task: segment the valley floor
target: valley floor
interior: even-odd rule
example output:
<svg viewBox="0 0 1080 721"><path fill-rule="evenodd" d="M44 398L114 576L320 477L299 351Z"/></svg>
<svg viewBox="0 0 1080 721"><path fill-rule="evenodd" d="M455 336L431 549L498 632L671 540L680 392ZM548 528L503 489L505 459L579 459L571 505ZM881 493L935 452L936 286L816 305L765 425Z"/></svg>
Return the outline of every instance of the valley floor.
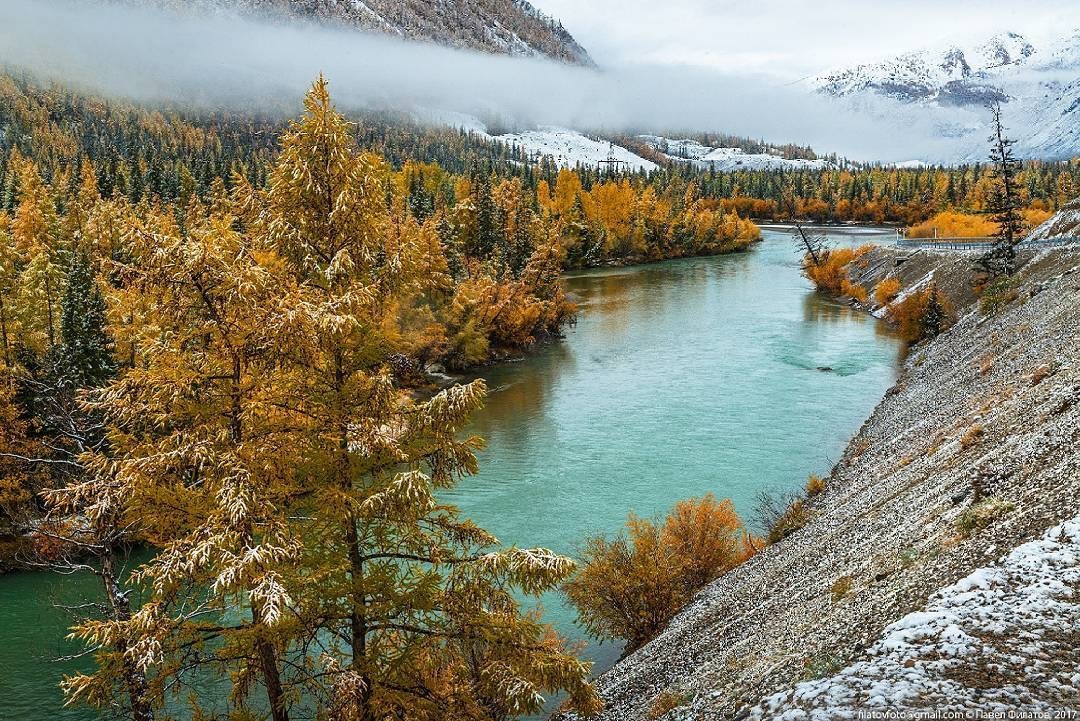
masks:
<svg viewBox="0 0 1080 721"><path fill-rule="evenodd" d="M847 448L831 475L827 491L810 501L808 525L707 587L655 640L618 664L598 682L608 706L601 719L854 718L858 710L892 711L1013 708L1052 710L1080 707L1080 677L1075 671L1080 526L1080 315L1080 251L1060 250L1029 256L1015 283L1015 298L988 316L969 292L971 256L922 254L898 269L905 288L934 280L949 291L960 319L945 335L911 350L902 375ZM895 268L895 251L879 249L852 270L852 279L869 286Z"/></svg>

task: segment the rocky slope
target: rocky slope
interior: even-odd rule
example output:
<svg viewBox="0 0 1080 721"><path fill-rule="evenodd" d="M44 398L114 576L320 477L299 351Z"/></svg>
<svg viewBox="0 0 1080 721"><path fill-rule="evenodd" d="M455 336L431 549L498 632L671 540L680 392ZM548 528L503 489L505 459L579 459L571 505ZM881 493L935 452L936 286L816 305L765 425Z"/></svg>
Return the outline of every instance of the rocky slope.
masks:
<svg viewBox="0 0 1080 721"><path fill-rule="evenodd" d="M1052 240L1062 238L1080 238L1080 197L1063 206L1061 211L1034 230L1028 239L1034 241Z"/></svg>
<svg viewBox="0 0 1080 721"><path fill-rule="evenodd" d="M829 478L826 492L810 500L807 525L704 589L659 637L615 666L598 681L608 707L601 719L854 718L855 709L999 708L1010 705L1044 709L1080 706L1080 678L1075 669L1077 611L1077 518L1080 510L1080 252L1074 249L1025 251L1023 269L995 312L986 315L970 290L971 256L918 253L897 268L895 250L879 249L852 267L852 278L868 286L894 272L908 289L933 280L950 292L959 319L947 333L910 351L901 377L850 444Z"/></svg>
<svg viewBox="0 0 1080 721"><path fill-rule="evenodd" d="M572 64L591 65L592 61L587 52L558 21L544 15L525 0L352 0L120 0L129 4L161 6L176 10L232 14L252 17L337 23L363 30L493 53L526 56L542 56Z"/></svg>

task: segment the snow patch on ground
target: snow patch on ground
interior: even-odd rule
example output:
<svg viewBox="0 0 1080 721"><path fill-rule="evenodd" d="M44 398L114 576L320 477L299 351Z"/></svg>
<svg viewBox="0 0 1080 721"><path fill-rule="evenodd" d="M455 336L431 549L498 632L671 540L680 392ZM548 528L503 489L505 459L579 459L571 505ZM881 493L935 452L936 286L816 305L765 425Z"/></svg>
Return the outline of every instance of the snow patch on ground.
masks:
<svg viewBox="0 0 1080 721"><path fill-rule="evenodd" d="M1080 580L1080 516L1050 529L1038 540L1017 547L996 565L982 568L932 596L924 611L913 612L887 627L863 659L826 678L801 683L790 690L770 696L750 712L751 719L818 720L856 718L859 711L921 709L1003 711L1019 708L1062 708L1077 696L1080 679L1076 663L1076 630L1080 625L1080 606L1076 598Z"/></svg>
<svg viewBox="0 0 1080 721"><path fill-rule="evenodd" d="M440 125L488 136L486 124L475 116L459 112L426 108L412 112L413 116L420 122L436 125Z"/></svg>
<svg viewBox="0 0 1080 721"><path fill-rule="evenodd" d="M424 109L413 114L421 121L465 130L483 138L520 149L535 163L546 157L551 159L556 165L573 168L578 165L595 166L600 162L612 158L625 164L619 170L648 171L658 169L656 164L622 147L601 138L591 137L571 129L555 126L542 126L520 132L495 135L490 133L486 124L474 116L463 113L431 109Z"/></svg>
<svg viewBox="0 0 1080 721"><path fill-rule="evenodd" d="M673 161L685 162L704 169L714 169L719 172L727 172L737 170L802 169L820 169L829 167L828 161L822 160L788 159L775 155L760 153L746 153L741 148L711 147L691 139L671 139L655 135L642 135L638 138Z"/></svg>
<svg viewBox="0 0 1080 721"><path fill-rule="evenodd" d="M658 168L656 164L606 140L593 138L573 130L554 126L540 126L539 128L518 133L490 137L505 144L518 147L538 161L542 157L551 157L558 166L573 167L577 165L594 165L611 157L626 164L633 171L641 170L650 171Z"/></svg>

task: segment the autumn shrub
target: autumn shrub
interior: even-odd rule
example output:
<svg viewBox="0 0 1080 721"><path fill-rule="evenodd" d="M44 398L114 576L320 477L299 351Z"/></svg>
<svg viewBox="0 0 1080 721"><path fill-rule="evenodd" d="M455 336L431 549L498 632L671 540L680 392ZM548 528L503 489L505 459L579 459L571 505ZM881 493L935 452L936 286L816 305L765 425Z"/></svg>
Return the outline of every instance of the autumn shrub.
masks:
<svg viewBox="0 0 1080 721"><path fill-rule="evenodd" d="M864 303L868 300L869 296L867 289L860 284L854 283L845 278L841 283L841 295L852 298L860 302Z"/></svg>
<svg viewBox="0 0 1080 721"><path fill-rule="evenodd" d="M794 501L770 529L767 538L770 543L774 543L784 539L796 531L804 527L809 520L809 513L801 499Z"/></svg>
<svg viewBox="0 0 1080 721"><path fill-rule="evenodd" d="M445 333L443 360L452 368L464 368L490 360L498 351L513 352L529 347L540 336L557 332L562 325L573 317L575 309L565 298L558 280L560 260L552 246L537 250L527 263L519 279L497 279L479 270L458 284L444 313Z"/></svg>
<svg viewBox="0 0 1080 721"><path fill-rule="evenodd" d="M630 515L624 531L613 539L597 536L585 540L579 572L562 589L577 610L579 622L592 637L625 639L628 652L639 647L655 636L692 596L704 586L747 558L752 552L745 529L730 500L718 501L710 493L706 497L679 502L663 522Z"/></svg>
<svg viewBox="0 0 1080 721"><path fill-rule="evenodd" d="M810 514L803 497L797 492L778 493L762 489L758 494L753 516L755 525L765 533L765 541L770 544L779 542L806 525L810 518Z"/></svg>
<svg viewBox="0 0 1080 721"><path fill-rule="evenodd" d="M890 277L882 280L875 286L874 293L874 298L878 305L883 306L887 305L896 299L901 290L901 283L899 279L894 277Z"/></svg>
<svg viewBox="0 0 1080 721"><path fill-rule="evenodd" d="M1021 214L1024 229L1029 231L1034 229L1048 220L1054 215L1054 211L1044 208L1031 207L1021 210Z"/></svg>
<svg viewBox="0 0 1080 721"><path fill-rule="evenodd" d="M995 235L998 230L997 224L987 215L971 214L950 210L938 213L925 222L913 226L908 230L907 237L912 238L930 238L937 237L945 238L964 237L987 237Z"/></svg>
<svg viewBox="0 0 1080 721"><path fill-rule="evenodd" d="M675 709L688 705L693 699L690 693L670 688L661 691L654 699L649 708L647 718L654 721L658 719L662 718Z"/></svg>
<svg viewBox="0 0 1080 721"><path fill-rule="evenodd" d="M852 284L848 274L848 265L872 250L873 246L866 245L856 248L839 248L826 250L819 258L819 262L815 262L811 256L804 259L804 273L815 285L818 289L837 295L845 295L854 297L851 291L856 290L856 286ZM866 290L862 289L861 294L865 296Z"/></svg>
<svg viewBox="0 0 1080 721"><path fill-rule="evenodd" d="M950 326L953 313L951 304L941 290L932 284L924 289L909 293L901 300L888 305L890 318L899 326L900 334L905 341L912 343L936 336Z"/></svg>

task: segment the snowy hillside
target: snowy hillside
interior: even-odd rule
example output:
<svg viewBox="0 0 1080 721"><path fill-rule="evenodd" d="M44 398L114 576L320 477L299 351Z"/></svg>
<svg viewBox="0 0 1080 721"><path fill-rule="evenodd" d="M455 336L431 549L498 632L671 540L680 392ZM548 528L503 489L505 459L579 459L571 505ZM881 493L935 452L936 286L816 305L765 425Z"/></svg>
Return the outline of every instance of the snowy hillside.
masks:
<svg viewBox="0 0 1080 721"><path fill-rule="evenodd" d="M1080 198L1077 198L1066 205L1056 214L1037 228L1026 239L1030 241L1046 240L1058 238L1075 238L1080 237Z"/></svg>
<svg viewBox="0 0 1080 721"><path fill-rule="evenodd" d="M840 99L847 111L865 113L900 130L927 124L938 137L950 139L953 155L933 160L956 161L979 159L985 156L985 139L989 116L984 109L988 102L1004 102L1004 117L1012 137L1018 139L1018 152L1025 157L1062 158L1080 154L1080 30L1075 30L1039 47L1017 33L1004 33L972 45L951 45L904 54L892 59L827 73L810 82L816 92Z"/></svg>
<svg viewBox="0 0 1080 721"><path fill-rule="evenodd" d="M676 161L687 162L704 169L714 169L719 172L728 172L736 170L809 169L818 169L828 167L827 161L823 160L787 159L776 155L761 153L746 153L741 148L719 147L711 147L691 139L670 139L655 135L642 135L638 138L666 157Z"/></svg>
<svg viewBox="0 0 1080 721"><path fill-rule="evenodd" d="M338 23L369 31L493 53L523 56L542 56L572 64L593 65L589 55L557 20L547 17L525 0L457 0L453 2L421 2L397 0L114 0L130 5L164 6L176 10L233 14L255 17Z"/></svg>
<svg viewBox="0 0 1080 721"><path fill-rule="evenodd" d="M598 162L613 159L625 164L621 169L652 171L658 167L655 163L605 139L588 136L575 130L554 126L540 126L536 128L513 133L491 134L484 122L474 116L455 112L426 110L414 113L418 120L465 130L486 139L499 142L522 151L534 164L548 157L556 164L563 167L574 167L578 165L596 166Z"/></svg>
<svg viewBox="0 0 1080 721"><path fill-rule="evenodd" d="M538 160L542 157L550 157L560 166L573 167L577 165L594 165L609 158L626 164L632 171L643 170L648 171L658 168L656 164L606 140L593 138L573 130L551 126L542 126L536 129L514 134L508 134L497 136L489 136L503 143L520 148L526 153Z"/></svg>
<svg viewBox="0 0 1080 721"><path fill-rule="evenodd" d="M1019 708L1054 708L1076 688L1076 666L1067 662L1076 649L1068 640L1080 618L1080 609L1073 590L1080 581L1080 517L1050 529L1038 540L1019 546L996 565L981 568L934 595L924 610L913 612L886 628L878 641L865 652L864 657L831 676L798 684L794 689L775 694L753 709L748 718L809 720L858 717L858 712L870 709L897 712L930 708L959 712L971 709L1006 711Z"/></svg>

